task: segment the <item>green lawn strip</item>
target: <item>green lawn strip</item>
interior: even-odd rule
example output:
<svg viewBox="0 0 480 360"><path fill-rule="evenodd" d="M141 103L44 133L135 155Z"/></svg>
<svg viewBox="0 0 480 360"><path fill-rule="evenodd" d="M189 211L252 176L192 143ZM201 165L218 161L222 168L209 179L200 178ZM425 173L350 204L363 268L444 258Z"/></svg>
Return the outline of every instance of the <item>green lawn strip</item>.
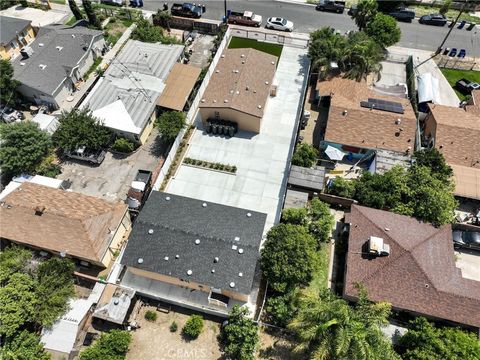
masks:
<svg viewBox="0 0 480 360"><path fill-rule="evenodd" d="M65 5L66 4L65 0L51 0L49 1L53 3Z"/></svg>
<svg viewBox="0 0 480 360"><path fill-rule="evenodd" d="M466 70L462 70L450 69L442 68L441 70L443 74L458 96L461 101L465 100L468 95L462 93L455 88L455 85L458 80L465 78L470 81L480 83L480 71Z"/></svg>
<svg viewBox="0 0 480 360"><path fill-rule="evenodd" d="M85 81L86 80L87 80L89 76L93 73L98 66L99 66L103 59L102 57L97 57L94 61L94 62L88 70L83 77Z"/></svg>
<svg viewBox="0 0 480 360"><path fill-rule="evenodd" d="M75 17L73 16L64 24L68 26L75 24L74 23L77 21Z"/></svg>
<svg viewBox="0 0 480 360"><path fill-rule="evenodd" d="M328 277L330 256L329 249L329 244L325 243L322 243L319 252L318 262L318 266L317 271L313 274L313 278L309 285L308 289L317 294L321 289L328 287Z"/></svg>
<svg viewBox="0 0 480 360"><path fill-rule="evenodd" d="M421 17L421 16L436 13L438 13L439 9L438 7L434 7L421 5L416 5L411 7L415 10L416 16ZM463 13L460 18L460 21L464 20L468 22L473 22L479 24L480 22L480 18L475 16L473 16L467 13ZM444 15L450 20L454 20L458 15L458 10L451 9Z"/></svg>
<svg viewBox="0 0 480 360"><path fill-rule="evenodd" d="M228 48L232 49L243 48L252 48L275 56L279 58L281 54L283 47L282 45L273 44L265 42L258 41L254 39L249 39L236 37L232 37L228 46Z"/></svg>

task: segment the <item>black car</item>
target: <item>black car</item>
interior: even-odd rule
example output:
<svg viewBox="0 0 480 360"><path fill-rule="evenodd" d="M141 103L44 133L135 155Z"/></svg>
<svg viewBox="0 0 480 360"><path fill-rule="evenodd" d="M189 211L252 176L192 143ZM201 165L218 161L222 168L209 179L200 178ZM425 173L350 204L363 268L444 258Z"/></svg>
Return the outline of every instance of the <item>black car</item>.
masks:
<svg viewBox="0 0 480 360"><path fill-rule="evenodd" d="M388 14L399 21L413 22L412 21L415 17L415 13L413 10L407 9L400 9L390 13Z"/></svg>
<svg viewBox="0 0 480 360"><path fill-rule="evenodd" d="M345 8L345 1L327 0L320 0L316 7L316 10L321 11L327 11L339 13L343 13Z"/></svg>
<svg viewBox="0 0 480 360"><path fill-rule="evenodd" d="M470 249L480 251L480 232L454 230L452 233L453 236L454 248L458 250L459 248Z"/></svg>
<svg viewBox="0 0 480 360"><path fill-rule="evenodd" d="M447 22L447 20L444 15L438 14L428 14L430 15L425 15L420 18L419 21L420 24L430 25L439 26L445 26Z"/></svg>
<svg viewBox="0 0 480 360"><path fill-rule="evenodd" d="M357 5L352 5L348 11L347 14L352 17L356 15L358 11Z"/></svg>

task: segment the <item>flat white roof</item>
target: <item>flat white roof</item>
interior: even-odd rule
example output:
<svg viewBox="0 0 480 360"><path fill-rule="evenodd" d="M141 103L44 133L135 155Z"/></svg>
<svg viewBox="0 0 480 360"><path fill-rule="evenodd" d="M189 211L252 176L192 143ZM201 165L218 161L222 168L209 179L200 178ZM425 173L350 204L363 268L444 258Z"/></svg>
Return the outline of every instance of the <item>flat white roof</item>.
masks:
<svg viewBox="0 0 480 360"><path fill-rule="evenodd" d="M166 191L175 194L236 207L267 213L265 232L279 220L288 176L289 158L294 145L297 113L303 105L302 93L307 81L308 61L305 49L284 46L273 83L277 85L277 95L268 99L263 118L260 134L239 131L234 137L228 139L222 136L207 135L201 128L202 124L198 122L199 129L194 132L185 157L233 165L238 168L235 175L190 166L182 164L174 177L169 182Z"/></svg>

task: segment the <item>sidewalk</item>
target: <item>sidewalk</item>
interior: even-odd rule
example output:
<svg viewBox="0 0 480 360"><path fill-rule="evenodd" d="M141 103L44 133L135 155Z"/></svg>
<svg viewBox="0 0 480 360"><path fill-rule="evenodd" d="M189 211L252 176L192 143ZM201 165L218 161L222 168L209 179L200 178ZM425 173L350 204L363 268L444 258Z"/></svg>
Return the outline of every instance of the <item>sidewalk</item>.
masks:
<svg viewBox="0 0 480 360"><path fill-rule="evenodd" d="M82 84L80 89L67 98L59 104L59 111L69 111L77 106L78 103L88 91L92 86L96 79L95 70L91 75L87 81ZM102 62L98 65L97 69L106 69L129 38L132 32L136 26L136 24L132 24L123 34L117 42L103 57Z"/></svg>

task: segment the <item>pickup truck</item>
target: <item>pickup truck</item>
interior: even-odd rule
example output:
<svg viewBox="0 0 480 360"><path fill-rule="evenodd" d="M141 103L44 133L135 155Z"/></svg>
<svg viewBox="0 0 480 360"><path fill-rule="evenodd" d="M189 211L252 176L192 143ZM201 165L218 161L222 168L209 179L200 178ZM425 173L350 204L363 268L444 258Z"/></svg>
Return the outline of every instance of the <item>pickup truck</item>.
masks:
<svg viewBox="0 0 480 360"><path fill-rule="evenodd" d="M69 158L88 162L93 165L100 165L103 161L105 159L106 151L102 149L102 150L93 151L86 148L86 146L81 146L76 149L71 151L66 151L65 156Z"/></svg>
<svg viewBox="0 0 480 360"><path fill-rule="evenodd" d="M478 83L476 83L464 78L462 78L456 82L456 86L455 87L459 90L464 93L469 94L474 90L480 89L480 84Z"/></svg>
<svg viewBox="0 0 480 360"><path fill-rule="evenodd" d="M139 211L145 202L149 195L152 187L152 172L147 170L142 170L138 170L136 175L127 194L127 202L129 210Z"/></svg>
<svg viewBox="0 0 480 360"><path fill-rule="evenodd" d="M200 18L205 11L205 7L204 6L200 6L192 3L184 3L182 4L176 3L172 5L171 10L171 15L176 16L194 18Z"/></svg>
<svg viewBox="0 0 480 360"><path fill-rule="evenodd" d="M321 11L327 11L339 13L343 13L345 8L345 1L322 0L320 0L316 7L316 10Z"/></svg>
<svg viewBox="0 0 480 360"><path fill-rule="evenodd" d="M234 12L230 11L226 14L228 14L228 23L241 25L248 26L260 27L262 23L262 16L255 14L254 13L250 11L246 11L242 13L240 12Z"/></svg>

